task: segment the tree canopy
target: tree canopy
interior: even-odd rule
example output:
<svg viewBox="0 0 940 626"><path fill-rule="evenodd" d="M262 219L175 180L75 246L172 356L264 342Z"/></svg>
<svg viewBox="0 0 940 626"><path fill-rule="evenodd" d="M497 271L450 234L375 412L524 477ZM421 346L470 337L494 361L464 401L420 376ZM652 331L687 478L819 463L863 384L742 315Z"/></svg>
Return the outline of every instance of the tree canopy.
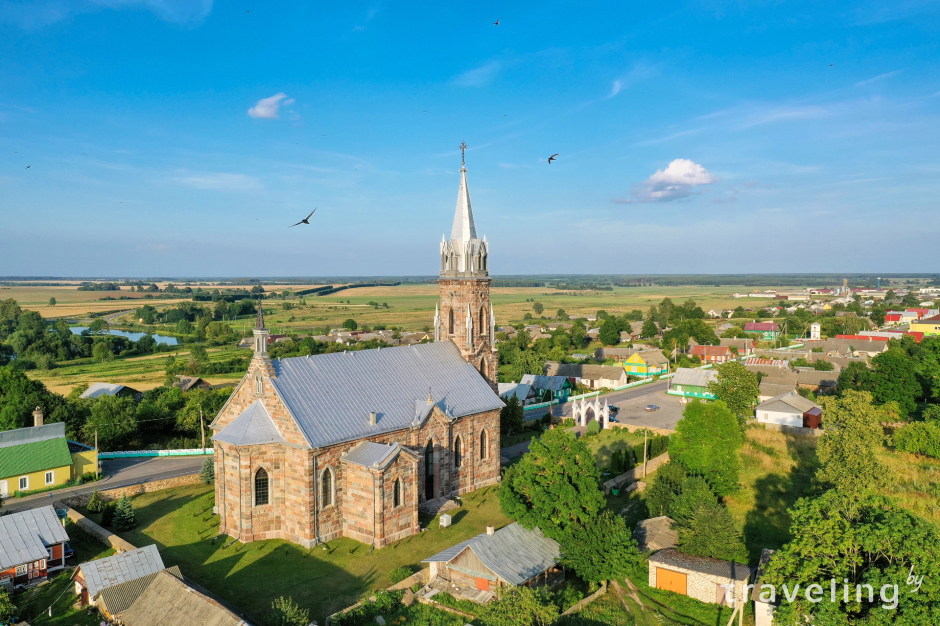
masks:
<svg viewBox="0 0 940 626"><path fill-rule="evenodd" d="M717 378L708 383L708 391L712 393L728 407L734 415L738 417L743 426L743 417L750 414L759 397L759 382L756 374L747 370L740 362L730 361L716 366Z"/></svg>
<svg viewBox="0 0 940 626"><path fill-rule="evenodd" d="M831 485L841 492L857 496L867 491L873 490L884 483L886 471L877 456L885 439L882 425L884 411L872 405L872 399L869 393L849 390L841 397L824 397L819 400L823 413L822 423L825 430L818 443L817 454L822 465L817 472L817 478L823 483Z"/></svg>
<svg viewBox="0 0 940 626"><path fill-rule="evenodd" d="M563 563L575 571L585 581L598 583L608 580L622 579L635 570L640 559L638 548L624 517L605 509L596 519L584 526L572 526L562 542Z"/></svg>
<svg viewBox="0 0 940 626"><path fill-rule="evenodd" d="M740 465L738 452L743 443L743 436L738 421L724 402L720 400L708 404L692 399L683 412L683 418L676 424L676 431L670 438L669 448L670 458L684 466L691 474L703 477L718 496L725 496L737 490Z"/></svg>

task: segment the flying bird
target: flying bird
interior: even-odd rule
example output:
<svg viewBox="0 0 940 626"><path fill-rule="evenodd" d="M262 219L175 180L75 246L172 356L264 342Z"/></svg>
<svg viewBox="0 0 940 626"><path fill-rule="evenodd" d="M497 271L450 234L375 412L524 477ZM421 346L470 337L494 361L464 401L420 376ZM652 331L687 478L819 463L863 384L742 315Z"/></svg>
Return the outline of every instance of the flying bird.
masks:
<svg viewBox="0 0 940 626"><path fill-rule="evenodd" d="M31 165L29 165L24 169L30 169L31 167Z"/></svg>
<svg viewBox="0 0 940 626"><path fill-rule="evenodd" d="M555 154L554 154L548 158L548 161L549 165L553 160L557 160L554 158L558 156L558 153L557 153Z"/></svg>
<svg viewBox="0 0 940 626"><path fill-rule="evenodd" d="M495 23L494 21L494 25L498 25L497 26L500 24L500 20L499 17Z"/></svg>
<svg viewBox="0 0 940 626"><path fill-rule="evenodd" d="M303 219L299 222L289 227L293 227L301 224L305 224L309 225L309 221L310 217L314 214L317 209L316 207L307 217Z"/></svg>
<svg viewBox="0 0 940 626"><path fill-rule="evenodd" d="M82 153L83 156L87 156L87 154L86 153Z"/></svg>

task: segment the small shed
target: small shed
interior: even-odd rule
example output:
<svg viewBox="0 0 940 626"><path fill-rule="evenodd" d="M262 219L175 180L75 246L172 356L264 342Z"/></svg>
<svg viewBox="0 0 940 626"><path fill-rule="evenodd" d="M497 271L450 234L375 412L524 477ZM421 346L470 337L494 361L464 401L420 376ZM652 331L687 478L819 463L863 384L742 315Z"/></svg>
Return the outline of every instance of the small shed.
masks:
<svg viewBox="0 0 940 626"><path fill-rule="evenodd" d="M79 602L84 606L98 601L100 593L107 588L151 574L156 573L166 568L155 544L145 547L116 554L112 556L83 563L78 567L73 575Z"/></svg>
<svg viewBox="0 0 940 626"><path fill-rule="evenodd" d="M184 392L187 392L193 389L210 389L212 385L200 377L196 377L183 375L176 375L177 386Z"/></svg>
<svg viewBox="0 0 940 626"><path fill-rule="evenodd" d="M749 566L729 561L685 554L675 549L667 548L657 552L649 558L649 585L655 588L671 591L694 598L703 602L721 604L731 606L735 599L743 599L746 584L753 572ZM734 589L733 594L728 594L729 587Z"/></svg>
<svg viewBox="0 0 940 626"><path fill-rule="evenodd" d="M636 526L633 535L641 552L654 552L669 548L676 548L678 541L678 536L674 528L674 520L666 516L662 516L639 521Z"/></svg>
<svg viewBox="0 0 940 626"><path fill-rule="evenodd" d="M142 392L122 384L111 383L95 382L90 385L87 390L79 396L83 399L93 399L105 396L130 396L136 401L140 401L143 396Z"/></svg>
<svg viewBox="0 0 940 626"><path fill-rule="evenodd" d="M533 587L552 586L564 581L564 571L559 564L561 556L559 543L544 536L538 528L530 530L524 528L516 522L497 531L488 526L487 532L451 547L423 561L430 564L430 576L432 581L436 578L495 594L504 586L523 586Z"/></svg>
<svg viewBox="0 0 940 626"><path fill-rule="evenodd" d="M817 429L821 427L822 410L819 405L791 390L761 403L755 409L755 415L758 422L786 426L812 428Z"/></svg>

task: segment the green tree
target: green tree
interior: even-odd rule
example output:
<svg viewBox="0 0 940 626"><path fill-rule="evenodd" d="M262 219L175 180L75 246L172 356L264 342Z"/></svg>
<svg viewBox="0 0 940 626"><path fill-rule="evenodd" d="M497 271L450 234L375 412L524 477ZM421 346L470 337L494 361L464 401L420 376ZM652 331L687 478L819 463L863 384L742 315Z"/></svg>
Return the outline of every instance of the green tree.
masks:
<svg viewBox="0 0 940 626"><path fill-rule="evenodd" d="M838 378L836 392L841 395L849 390L864 391L871 391L872 381L871 371L865 362L857 361L852 361L846 368L842 370Z"/></svg>
<svg viewBox="0 0 940 626"><path fill-rule="evenodd" d="M735 527L734 520L727 508L712 498L699 499L684 517L676 520L676 529L678 536L678 546L681 551L688 554L744 563L747 561L747 551L740 532Z"/></svg>
<svg viewBox="0 0 940 626"><path fill-rule="evenodd" d="M108 323L102 318L96 318L90 323L89 327L89 331L93 334L100 334L105 331L108 327Z"/></svg>
<svg viewBox="0 0 940 626"><path fill-rule="evenodd" d="M833 371L835 367L833 363L825 360L820 359L815 361L812 365L815 371Z"/></svg>
<svg viewBox="0 0 940 626"><path fill-rule="evenodd" d="M210 457L206 457L199 474L200 482L207 485L214 484L215 476L215 469L213 459Z"/></svg>
<svg viewBox="0 0 940 626"><path fill-rule="evenodd" d="M645 491L645 500L650 516L672 516L673 502L681 493L688 473L683 466L677 462L671 461L659 467L652 485Z"/></svg>
<svg viewBox="0 0 940 626"><path fill-rule="evenodd" d="M479 614L479 619L484 626L551 626L559 617L559 609L541 593L524 586L513 586L507 588L500 599L490 602L482 608Z"/></svg>
<svg viewBox="0 0 940 626"><path fill-rule="evenodd" d="M790 512L792 539L771 558L761 579L761 584L774 585L780 595L784 583L792 590L795 584L801 585L793 602L782 601L774 614L774 624L813 624L817 626L841 626L847 624L892 624L915 625L935 623L940 607L940 537L937 526L900 507L893 501L880 495L869 495L857 502L848 503L844 495L835 490L829 490L819 498L801 498ZM898 585L897 608L885 611L879 594L884 585ZM820 585L826 593L823 603L808 602L804 590L814 583ZM857 602L856 585L871 585L874 601L870 603L867 591L862 587L861 602ZM905 585L912 571L923 580L919 589ZM829 591L832 580L837 581L836 603L830 602ZM849 603L845 602L841 592L845 583L849 587ZM753 596L759 596L761 589L755 589Z"/></svg>
<svg viewBox="0 0 940 626"><path fill-rule="evenodd" d="M528 453L518 462L506 470L499 493L501 507L506 515L528 528L538 526L545 535L561 541L569 528L574 525L584 526L593 521L605 505L605 498L599 487L599 473L593 456L583 441L571 438L564 429L554 429L531 441Z"/></svg>
<svg viewBox="0 0 940 626"><path fill-rule="evenodd" d="M885 438L882 424L884 412L872 404L872 397L868 392L848 391L841 397L823 397L819 401L823 414L822 423L825 430L818 443L817 455L821 463L816 475L818 481L830 485L847 496L856 497L868 491L875 490L885 482L886 470L876 454L882 449Z"/></svg>
<svg viewBox="0 0 940 626"><path fill-rule="evenodd" d="M50 297L49 302L48 301L49 306L55 306L56 304L56 298L54 297Z"/></svg>
<svg viewBox="0 0 940 626"><path fill-rule="evenodd" d="M643 324L641 330L641 336L644 338L651 338L656 336L659 331L653 319L646 319Z"/></svg>
<svg viewBox="0 0 940 626"><path fill-rule="evenodd" d="M694 399L685 408L682 419L676 424L676 432L670 437L669 448L670 458L683 465L691 474L702 476L719 496L725 496L737 490L740 467L739 450L743 443L743 435L737 420L724 402L720 400L707 404Z"/></svg>
<svg viewBox="0 0 940 626"><path fill-rule="evenodd" d="M105 450L113 450L127 439L136 429L136 405L132 397L124 396L104 396L93 400L91 408L91 413L83 429L86 441L93 441L97 432L99 446Z"/></svg>
<svg viewBox="0 0 940 626"><path fill-rule="evenodd" d="M358 325L354 319L350 318L343 322L342 327L347 330L351 331L355 331L358 327Z"/></svg>
<svg viewBox="0 0 940 626"><path fill-rule="evenodd" d="M759 397L759 382L756 374L747 370L740 362L730 361L716 366L717 377L708 383L708 391L712 393L730 409L733 415L738 417L742 426L745 417L751 413Z"/></svg>
<svg viewBox="0 0 940 626"><path fill-rule="evenodd" d="M600 431L600 423L593 419L587 426L585 432L585 436L596 436Z"/></svg>
<svg viewBox="0 0 940 626"><path fill-rule="evenodd" d="M566 313L564 309L559 308L556 313L556 318L560 320L568 320L569 318L568 314Z"/></svg>
<svg viewBox="0 0 940 626"><path fill-rule="evenodd" d="M604 510L596 519L584 526L574 526L562 542L563 562L566 567L573 569L582 580L597 583L604 581L622 579L635 570L640 561L639 550L624 517L616 514L609 510Z"/></svg>
<svg viewBox="0 0 940 626"><path fill-rule="evenodd" d="M539 302L535 302L532 307L536 315L537 315L541 316L544 310L544 308L543 304Z"/></svg>
<svg viewBox="0 0 940 626"><path fill-rule="evenodd" d="M209 357L208 352L205 346L201 344L192 344L189 353L189 361L188 366L190 373L195 374L199 372L209 361Z"/></svg>
<svg viewBox="0 0 940 626"><path fill-rule="evenodd" d="M102 363L113 361L114 355L109 346L105 341L96 341L92 351L93 358Z"/></svg>
<svg viewBox="0 0 940 626"><path fill-rule="evenodd" d="M116 505L112 524L114 529L120 531L129 530L137 526L137 522L133 506L129 498L124 493L118 501Z"/></svg>
<svg viewBox="0 0 940 626"><path fill-rule="evenodd" d="M88 503L86 509L90 512L94 513L98 513L102 510L104 503L99 491L96 487L91 498Z"/></svg>
<svg viewBox="0 0 940 626"><path fill-rule="evenodd" d="M917 377L917 363L902 348L892 348L878 355L872 360L871 393L874 401L880 404L891 402L896 402L905 416L912 414L917 408L916 399L923 395L923 391Z"/></svg>
<svg viewBox="0 0 940 626"><path fill-rule="evenodd" d="M505 401L505 406L501 409L500 418L501 433L505 435L513 434L522 430L524 418L524 410L518 398L515 394L511 394Z"/></svg>
<svg viewBox="0 0 940 626"><path fill-rule="evenodd" d="M601 326L599 333L599 338L603 344L610 346L620 344L620 332L619 325L615 318L607 317Z"/></svg>
<svg viewBox="0 0 940 626"><path fill-rule="evenodd" d="M267 622L270 626L307 626L310 622L309 610L301 608L291 597L287 597L281 596L272 603L271 613Z"/></svg>
<svg viewBox="0 0 940 626"><path fill-rule="evenodd" d="M0 590L0 623L14 623L18 614L18 609L14 604L9 594L5 591Z"/></svg>

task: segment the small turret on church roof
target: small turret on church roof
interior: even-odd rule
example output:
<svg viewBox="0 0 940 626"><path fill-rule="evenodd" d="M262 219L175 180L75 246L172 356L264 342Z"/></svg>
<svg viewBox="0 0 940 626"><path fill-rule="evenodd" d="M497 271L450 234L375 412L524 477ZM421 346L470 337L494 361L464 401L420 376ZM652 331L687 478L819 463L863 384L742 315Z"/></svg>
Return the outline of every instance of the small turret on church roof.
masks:
<svg viewBox="0 0 940 626"><path fill-rule="evenodd" d="M264 321L263 312L263 308L259 302L257 313L257 319L255 329L259 330L265 328Z"/></svg>

